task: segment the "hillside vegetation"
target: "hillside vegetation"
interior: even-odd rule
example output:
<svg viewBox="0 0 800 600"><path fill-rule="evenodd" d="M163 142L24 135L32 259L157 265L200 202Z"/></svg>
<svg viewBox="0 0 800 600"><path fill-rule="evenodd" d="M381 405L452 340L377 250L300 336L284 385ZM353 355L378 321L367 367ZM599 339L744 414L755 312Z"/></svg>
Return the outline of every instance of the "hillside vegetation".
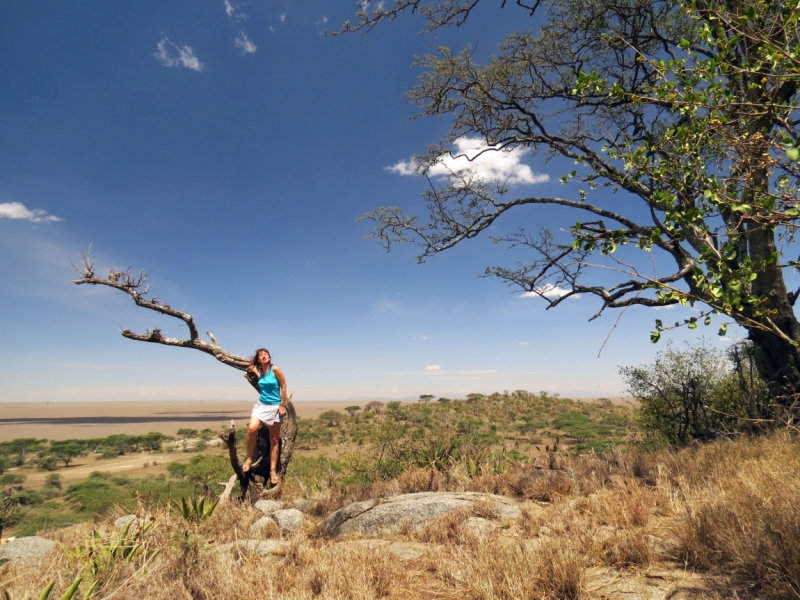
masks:
<svg viewBox="0 0 800 600"><path fill-rule="evenodd" d="M78 574L99 584L91 597L201 598L262 596L293 598L612 598L645 580L657 598L691 588L693 597L794 597L800 588L800 478L800 441L788 431L643 453L633 408L605 403L579 403L552 396L514 392L464 400L366 406L301 422L303 454L294 458L279 500L286 506L300 498L314 500L300 531L284 537L290 544L279 556L260 557L246 552L220 552L220 546L250 536L249 527L263 515L249 505L222 504L205 520L188 520L165 500L167 496L194 498L215 490L230 473L223 454L195 455L189 463L171 465L169 478L137 482L98 474L62 493L60 502L99 513L90 523L42 532L64 545L47 564L12 564L0 567L0 583L15 598L40 592L44 582L53 581L62 593ZM448 513L417 529L409 527L393 535L391 540L424 544L425 551L413 560L400 561L384 547L353 540L327 540L320 526L326 516L355 500L426 491L476 491L503 495L518 503L524 517L484 536L466 526L484 508ZM135 533L135 542L122 540L113 519L131 510L129 502L148 527ZM110 492L131 495L105 513L93 501ZM121 545L137 549L128 559L111 550ZM257 539L280 538L277 529L264 528ZM98 563L98 546L109 554Z"/></svg>

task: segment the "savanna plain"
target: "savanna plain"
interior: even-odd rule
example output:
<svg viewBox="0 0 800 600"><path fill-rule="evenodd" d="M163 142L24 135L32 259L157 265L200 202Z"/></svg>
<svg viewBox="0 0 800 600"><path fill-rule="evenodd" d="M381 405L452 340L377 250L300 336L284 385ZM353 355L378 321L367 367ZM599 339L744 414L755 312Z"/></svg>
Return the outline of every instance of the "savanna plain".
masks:
<svg viewBox="0 0 800 600"><path fill-rule="evenodd" d="M228 502L216 501L232 472L227 450L216 436L235 419L240 457L249 404L222 403L58 406L24 415L25 407L4 406L0 452L4 538L40 537L55 542L48 554L0 563L0 588L7 598L41 597L52 582L51 598L449 598L500 599L533 598L795 598L800 593L800 440L792 430L738 431L725 425L726 435L683 435L684 440L669 439L671 425L653 419L653 398L576 400L518 390L450 399L424 395L417 402L381 401L297 404L299 427L295 451L279 493L266 502L239 501L236 489ZM440 498L452 501L450 508L416 518L423 508L376 527L343 528L344 519L401 502L424 504ZM724 376L701 402L711 410L724 381Z"/></svg>

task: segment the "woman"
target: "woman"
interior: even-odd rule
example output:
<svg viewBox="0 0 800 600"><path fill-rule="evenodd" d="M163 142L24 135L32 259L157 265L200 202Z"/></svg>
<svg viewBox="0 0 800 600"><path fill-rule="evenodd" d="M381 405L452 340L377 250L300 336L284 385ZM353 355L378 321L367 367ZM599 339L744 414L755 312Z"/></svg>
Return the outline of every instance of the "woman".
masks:
<svg viewBox="0 0 800 600"><path fill-rule="evenodd" d="M277 471L280 437L281 417L287 415L287 395L285 378L280 368L272 365L270 352L264 348L260 348L256 352L251 364L248 368L246 375L250 381L256 385L260 393L258 402L254 405L248 427L247 444L247 457L242 469L245 473L250 470L255 449L258 430L262 422L268 427L271 451L270 458L270 482L276 486L280 481Z"/></svg>

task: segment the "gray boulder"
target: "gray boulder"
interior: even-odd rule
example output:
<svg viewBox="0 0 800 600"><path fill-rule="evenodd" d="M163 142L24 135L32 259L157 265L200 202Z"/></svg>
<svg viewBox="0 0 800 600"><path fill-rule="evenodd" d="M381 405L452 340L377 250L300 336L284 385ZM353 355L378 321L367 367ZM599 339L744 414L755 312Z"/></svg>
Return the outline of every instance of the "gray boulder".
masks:
<svg viewBox="0 0 800 600"><path fill-rule="evenodd" d="M304 513L297 509L291 508L274 511L269 516L278 526L282 535L291 534L299 530L304 519Z"/></svg>
<svg viewBox="0 0 800 600"><path fill-rule="evenodd" d="M477 503L481 514L491 512L496 519L502 522L519 520L522 516L519 506L513 501L505 497L489 494L473 492L452 493L448 492L421 492L353 503L331 514L324 524L324 530L329 538L354 533L360 533L365 536L378 537L384 535L390 535L398 531L403 523L416 527L420 527L430 520L457 509L465 509L472 510Z"/></svg>
<svg viewBox="0 0 800 600"><path fill-rule="evenodd" d="M254 507L266 515L268 515L274 512L283 508L283 503L275 500L258 500L254 505Z"/></svg>
<svg viewBox="0 0 800 600"><path fill-rule="evenodd" d="M33 559L37 559L46 555L52 551L57 545L54 541L36 536L17 538L12 541L0 546L0 564L4 564L8 562Z"/></svg>
<svg viewBox="0 0 800 600"><path fill-rule="evenodd" d="M270 517L272 516L264 516L259 519L254 523L250 526L249 531L251 535L258 535L263 533L267 529L273 528L273 529L277 527L276 521Z"/></svg>
<svg viewBox="0 0 800 600"><path fill-rule="evenodd" d="M117 527L124 527L130 523L136 520L136 515L126 515L115 520L114 525Z"/></svg>

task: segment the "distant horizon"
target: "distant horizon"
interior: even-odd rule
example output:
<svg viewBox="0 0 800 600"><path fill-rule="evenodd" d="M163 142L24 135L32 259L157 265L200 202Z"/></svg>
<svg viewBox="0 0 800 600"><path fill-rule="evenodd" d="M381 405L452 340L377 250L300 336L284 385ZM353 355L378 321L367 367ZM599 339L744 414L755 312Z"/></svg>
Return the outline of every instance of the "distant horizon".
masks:
<svg viewBox="0 0 800 600"><path fill-rule="evenodd" d="M0 405L67 404L137 403L141 402L154 403L182 403L186 402L199 403L220 403L251 402L255 399L161 399L143 398L141 399L70 400L34 400L28 401L0 400ZM410 402L419 402L419 397L407 396L400 397L382 396L359 396L357 397L333 398L323 399L319 398L293 399L292 401L297 403L326 402L336 403L351 402L378 401L387 402L393 401ZM557 392L551 393L547 391L549 395L567 399L588 400L594 400L602 398L607 398L611 400L623 400L632 399L632 396L618 395L561 394ZM466 396L453 396L451 400L466 400ZM431 402L437 401L441 397L450 397L448 396L436 396ZM539 392L528 391L537 396Z"/></svg>

